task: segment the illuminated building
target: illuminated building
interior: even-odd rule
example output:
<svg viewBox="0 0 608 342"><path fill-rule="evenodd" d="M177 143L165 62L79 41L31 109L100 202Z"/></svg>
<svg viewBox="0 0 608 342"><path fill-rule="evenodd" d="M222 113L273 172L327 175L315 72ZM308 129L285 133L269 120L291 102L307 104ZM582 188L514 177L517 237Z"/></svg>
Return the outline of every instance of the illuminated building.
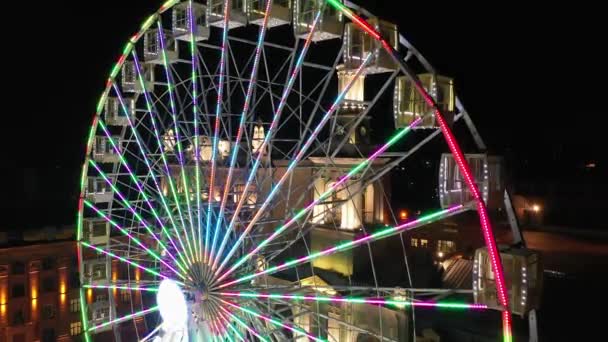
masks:
<svg viewBox="0 0 608 342"><path fill-rule="evenodd" d="M57 240L44 242L24 243L14 247L0 247L0 340L11 342L40 341L73 341L76 336L80 335L82 328L80 320L79 285L77 273L76 246L74 241Z"/></svg>

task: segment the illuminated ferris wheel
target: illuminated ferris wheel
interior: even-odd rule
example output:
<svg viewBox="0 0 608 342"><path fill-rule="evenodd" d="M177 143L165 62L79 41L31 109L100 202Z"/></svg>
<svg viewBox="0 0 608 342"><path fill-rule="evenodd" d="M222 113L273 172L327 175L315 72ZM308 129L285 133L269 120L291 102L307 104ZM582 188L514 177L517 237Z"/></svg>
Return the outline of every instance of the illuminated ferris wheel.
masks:
<svg viewBox="0 0 608 342"><path fill-rule="evenodd" d="M414 332L414 309L497 309L502 311L504 340L510 340L510 302L486 207L492 196L492 160L484 155L463 155L450 127L467 116L454 91L452 79L437 74L428 63L399 33L397 27L352 4L334 0L237 0L171 1L161 6L129 40L108 79L93 120L83 170L78 225L82 320L86 340L149 341L309 341L410 341ZM475 274L490 273L493 287L488 289L474 281L470 303L429 300L438 290L413 288L402 234L469 210L478 211L487 249L475 264ZM442 155L438 210L402 221L396 216L390 204L391 188L388 173L436 136L443 134L451 153ZM375 141L370 120L391 111L394 132L382 144ZM395 282L386 275L387 265L405 278ZM415 134L417 143L401 144ZM492 291L491 299L477 300Z"/></svg>

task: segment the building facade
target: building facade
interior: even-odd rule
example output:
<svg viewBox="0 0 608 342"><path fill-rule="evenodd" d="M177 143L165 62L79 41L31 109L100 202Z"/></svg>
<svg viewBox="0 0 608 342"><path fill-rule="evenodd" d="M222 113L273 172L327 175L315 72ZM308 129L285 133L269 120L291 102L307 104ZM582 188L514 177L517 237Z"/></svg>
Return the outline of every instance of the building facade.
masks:
<svg viewBox="0 0 608 342"><path fill-rule="evenodd" d="M42 342L59 341L80 341L79 335L83 332L80 317L80 309L78 267L76 256L76 245L74 241L51 241L42 243L31 243L13 247L0 248L0 340L10 342L38 341Z"/></svg>

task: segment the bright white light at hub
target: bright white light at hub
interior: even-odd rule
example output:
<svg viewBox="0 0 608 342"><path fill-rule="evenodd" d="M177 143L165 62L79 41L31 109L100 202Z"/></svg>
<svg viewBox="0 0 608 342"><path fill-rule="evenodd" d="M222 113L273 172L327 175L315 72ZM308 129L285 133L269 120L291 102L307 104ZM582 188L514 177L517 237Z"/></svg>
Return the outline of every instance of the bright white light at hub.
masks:
<svg viewBox="0 0 608 342"><path fill-rule="evenodd" d="M169 279L166 279L161 282L157 295L157 302L163 322L167 328L180 328L186 325L187 321L187 305L183 293L177 284L173 281Z"/></svg>

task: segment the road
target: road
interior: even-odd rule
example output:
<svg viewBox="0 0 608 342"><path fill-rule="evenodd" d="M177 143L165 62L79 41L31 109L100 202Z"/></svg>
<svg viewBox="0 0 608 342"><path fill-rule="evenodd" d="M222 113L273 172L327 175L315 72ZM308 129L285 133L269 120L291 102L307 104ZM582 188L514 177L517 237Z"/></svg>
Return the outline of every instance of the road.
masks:
<svg viewBox="0 0 608 342"><path fill-rule="evenodd" d="M524 238L529 248L540 251L543 255L544 264L546 269L577 275L590 275L601 270L605 274L608 270L608 239L594 239L577 237L563 234L537 231L524 231Z"/></svg>

